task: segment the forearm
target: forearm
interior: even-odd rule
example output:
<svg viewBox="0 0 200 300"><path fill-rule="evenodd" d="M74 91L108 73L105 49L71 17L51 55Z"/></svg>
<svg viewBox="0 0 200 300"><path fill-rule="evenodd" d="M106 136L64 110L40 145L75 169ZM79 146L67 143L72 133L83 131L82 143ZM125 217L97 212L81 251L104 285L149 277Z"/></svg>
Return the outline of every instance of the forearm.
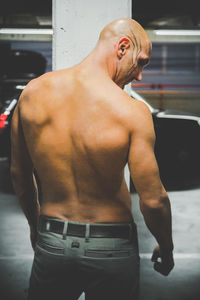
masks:
<svg viewBox="0 0 200 300"><path fill-rule="evenodd" d="M160 246L162 252L168 252L173 250L172 230L171 219L171 211L170 202L167 196L163 197L162 196L159 200L145 201L140 201L140 207L146 224L152 234L153 234L157 241Z"/></svg>
<svg viewBox="0 0 200 300"><path fill-rule="evenodd" d="M26 217L30 227L32 230L36 230L37 226L38 219L40 212L40 207L38 199L38 191L36 181L34 175L30 176L30 178L26 178L26 180L20 180L20 176L15 177L12 173L12 180L14 189L17 197L18 197L21 208Z"/></svg>

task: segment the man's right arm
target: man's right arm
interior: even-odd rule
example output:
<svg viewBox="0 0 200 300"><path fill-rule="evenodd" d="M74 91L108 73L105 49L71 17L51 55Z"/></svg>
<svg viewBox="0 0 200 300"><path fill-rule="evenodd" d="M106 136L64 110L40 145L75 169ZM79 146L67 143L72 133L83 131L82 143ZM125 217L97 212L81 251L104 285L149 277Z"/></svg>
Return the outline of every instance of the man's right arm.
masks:
<svg viewBox="0 0 200 300"><path fill-rule="evenodd" d="M168 275L174 265L172 252L173 250L172 231L171 218L171 208L169 199L160 179L158 167L154 152L155 133L154 132L152 117L149 110L145 104L141 103L138 110L137 115L134 113L135 118L134 118L131 129L130 144L128 161L130 173L135 187L140 199L140 208L147 226L158 242L158 246L154 250L152 258L155 270L164 275ZM159 257L161 258L161 262L157 262Z"/></svg>

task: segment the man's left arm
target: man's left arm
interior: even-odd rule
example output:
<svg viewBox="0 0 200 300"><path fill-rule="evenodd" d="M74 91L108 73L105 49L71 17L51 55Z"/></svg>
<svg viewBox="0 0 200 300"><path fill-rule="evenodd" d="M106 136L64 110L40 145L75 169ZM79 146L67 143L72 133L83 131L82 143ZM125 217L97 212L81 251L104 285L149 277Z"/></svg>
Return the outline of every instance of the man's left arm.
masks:
<svg viewBox="0 0 200 300"><path fill-rule="evenodd" d="M37 235L37 224L40 211L40 206L38 200L38 193L36 181L33 171L33 164L28 151L26 143L20 118L19 103L14 112L12 120L11 133L11 176L13 187L18 198L22 209L28 221L30 228L30 233L31 241L33 249L35 248L36 239Z"/></svg>

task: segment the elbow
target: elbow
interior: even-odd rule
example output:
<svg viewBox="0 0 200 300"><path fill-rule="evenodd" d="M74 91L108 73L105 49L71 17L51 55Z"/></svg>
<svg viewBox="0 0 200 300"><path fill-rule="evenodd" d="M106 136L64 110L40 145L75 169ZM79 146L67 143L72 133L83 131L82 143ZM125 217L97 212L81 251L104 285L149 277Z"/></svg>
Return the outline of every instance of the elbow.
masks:
<svg viewBox="0 0 200 300"><path fill-rule="evenodd" d="M29 175L27 174L22 173L20 169L15 167L16 166L12 165L11 164L10 173L12 184L15 190L17 189L17 190L23 186L24 187L28 186L30 181Z"/></svg>
<svg viewBox="0 0 200 300"><path fill-rule="evenodd" d="M10 172L11 176L11 180L13 188L15 193L18 197L19 198L23 198L27 195L34 193L35 189L34 191L33 177L29 178L29 176L26 177L22 176L22 174L13 169L13 171L11 168Z"/></svg>
<svg viewBox="0 0 200 300"><path fill-rule="evenodd" d="M13 184L19 184L20 175L19 171L15 166L11 164L10 171L11 180Z"/></svg>
<svg viewBox="0 0 200 300"><path fill-rule="evenodd" d="M17 180L18 176L17 175L16 169L11 165L10 170L10 174L12 182L13 183Z"/></svg>
<svg viewBox="0 0 200 300"><path fill-rule="evenodd" d="M144 199L140 198L140 208L143 214L146 210L155 211L160 211L164 209L169 206L169 200L168 196L166 192L165 192L160 195L160 196L153 198L148 198Z"/></svg>
<svg viewBox="0 0 200 300"><path fill-rule="evenodd" d="M20 180L19 180L20 178L18 173L15 168L11 167L10 169L10 173L12 185L15 193L18 194L18 193L20 189Z"/></svg>

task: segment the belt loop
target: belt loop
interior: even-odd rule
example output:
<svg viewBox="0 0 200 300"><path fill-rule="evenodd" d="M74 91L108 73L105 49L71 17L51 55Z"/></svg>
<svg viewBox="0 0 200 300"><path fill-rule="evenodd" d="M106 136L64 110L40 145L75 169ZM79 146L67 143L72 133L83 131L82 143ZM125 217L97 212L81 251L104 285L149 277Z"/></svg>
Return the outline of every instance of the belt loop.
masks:
<svg viewBox="0 0 200 300"><path fill-rule="evenodd" d="M132 228L133 230L132 224L129 224L129 238L130 242L132 238Z"/></svg>
<svg viewBox="0 0 200 300"><path fill-rule="evenodd" d="M45 225L45 229L48 233L50 230L50 221L47 221Z"/></svg>
<svg viewBox="0 0 200 300"><path fill-rule="evenodd" d="M86 224L85 238L85 242L89 242L90 230L90 224Z"/></svg>
<svg viewBox="0 0 200 300"><path fill-rule="evenodd" d="M64 221L63 234L63 240L66 240L67 233L68 225L68 220L66 221Z"/></svg>

